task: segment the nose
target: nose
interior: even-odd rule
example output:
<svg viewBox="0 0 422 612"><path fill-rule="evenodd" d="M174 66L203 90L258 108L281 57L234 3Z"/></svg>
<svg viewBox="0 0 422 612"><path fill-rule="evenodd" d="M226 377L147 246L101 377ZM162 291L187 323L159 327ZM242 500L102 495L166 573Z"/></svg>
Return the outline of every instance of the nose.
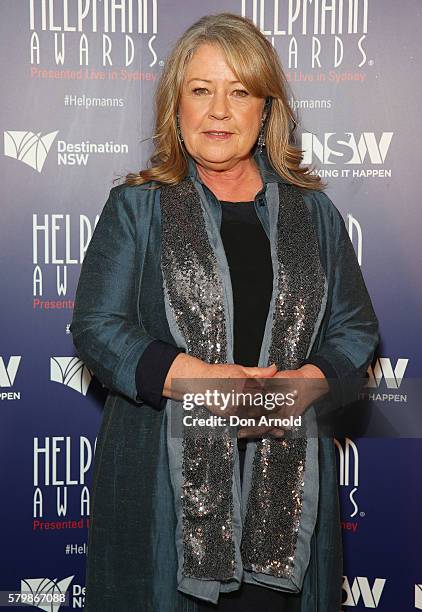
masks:
<svg viewBox="0 0 422 612"><path fill-rule="evenodd" d="M222 120L230 117L230 111L227 99L225 92L215 92L211 99L209 111L209 116L215 118Z"/></svg>

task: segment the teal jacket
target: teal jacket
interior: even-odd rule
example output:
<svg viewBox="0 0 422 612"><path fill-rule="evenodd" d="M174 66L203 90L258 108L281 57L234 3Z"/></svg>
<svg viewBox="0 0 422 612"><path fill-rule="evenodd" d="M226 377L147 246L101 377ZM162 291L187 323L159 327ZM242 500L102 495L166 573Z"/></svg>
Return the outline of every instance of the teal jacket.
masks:
<svg viewBox="0 0 422 612"><path fill-rule="evenodd" d="M96 444L91 492L91 524L88 541L85 611L196 612L195 600L177 591L176 580L177 559L174 541L175 520L162 410L145 402L137 393L136 370L146 348L156 340L174 345L165 314L160 257L160 190L148 190L149 184L133 187L121 185L112 188L95 229L82 265L70 329L78 355L109 391ZM301 190L317 232L320 257L328 283L327 303L308 359L339 379L341 403L345 403L347 390L342 381L365 374L378 342L378 323L342 215L324 192ZM311 544L311 556L302 591L294 605L298 612L339 612L342 572L342 552L336 464L333 438L321 438L319 448L319 495L318 518ZM269 234L268 195L273 184L284 180L272 168L265 154L254 153L265 186L255 198L255 209L265 231ZM199 178L194 160L189 158L189 176L219 226L221 219L221 204Z"/></svg>

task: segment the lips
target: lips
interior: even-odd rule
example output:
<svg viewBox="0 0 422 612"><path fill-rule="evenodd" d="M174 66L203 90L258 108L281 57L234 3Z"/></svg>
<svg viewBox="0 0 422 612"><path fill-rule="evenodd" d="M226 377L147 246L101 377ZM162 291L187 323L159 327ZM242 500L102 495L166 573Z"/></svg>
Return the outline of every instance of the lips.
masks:
<svg viewBox="0 0 422 612"><path fill-rule="evenodd" d="M233 134L233 133L225 131L216 131L212 130L214 131L208 131L204 132L204 136L210 141L228 141Z"/></svg>

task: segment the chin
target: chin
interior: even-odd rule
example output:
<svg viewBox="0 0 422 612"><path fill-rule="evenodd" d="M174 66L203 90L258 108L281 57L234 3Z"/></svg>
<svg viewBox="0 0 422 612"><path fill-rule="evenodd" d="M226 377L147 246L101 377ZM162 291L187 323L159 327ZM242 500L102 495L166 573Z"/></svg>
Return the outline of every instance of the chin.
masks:
<svg viewBox="0 0 422 612"><path fill-rule="evenodd" d="M233 160L233 156L223 155L209 155L205 154L201 156L202 160L210 164L220 165L229 163Z"/></svg>
<svg viewBox="0 0 422 612"><path fill-rule="evenodd" d="M208 164L209 166L213 166L221 170L227 170L235 166L238 160L232 157L226 158L228 157L220 158L209 158L203 157L202 159L204 164Z"/></svg>

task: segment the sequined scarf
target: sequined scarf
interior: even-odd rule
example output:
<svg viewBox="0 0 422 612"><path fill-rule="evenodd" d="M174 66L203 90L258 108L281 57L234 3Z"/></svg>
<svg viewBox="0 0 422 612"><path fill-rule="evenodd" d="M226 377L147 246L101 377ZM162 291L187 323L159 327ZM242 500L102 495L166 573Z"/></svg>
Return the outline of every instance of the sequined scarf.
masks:
<svg viewBox="0 0 422 612"><path fill-rule="evenodd" d="M179 555L178 584L180 590L210 601L217 601L219 592L237 589L242 579L273 588L294 592L300 589L309 556L310 540L316 518L318 495L318 460L317 439L298 438L288 440L265 438L253 444L253 460L245 462L244 480L247 484L247 495L241 503L234 466L238 466L236 441L226 429L208 436L191 436L184 432L180 440L168 434L169 459L178 523L176 542ZM176 342L184 347L187 353L210 363L227 363L232 348L227 303L228 285L221 264L222 244L194 182L188 177L176 186L163 186L160 191L162 239L161 265L168 322ZM269 314L269 341L265 365L275 362L280 370L296 369L308 353L324 303L326 288L326 279L320 260L316 233L308 210L298 189L286 183L273 183L278 186L276 223L272 247L275 284ZM171 418L181 418L172 401Z"/></svg>

